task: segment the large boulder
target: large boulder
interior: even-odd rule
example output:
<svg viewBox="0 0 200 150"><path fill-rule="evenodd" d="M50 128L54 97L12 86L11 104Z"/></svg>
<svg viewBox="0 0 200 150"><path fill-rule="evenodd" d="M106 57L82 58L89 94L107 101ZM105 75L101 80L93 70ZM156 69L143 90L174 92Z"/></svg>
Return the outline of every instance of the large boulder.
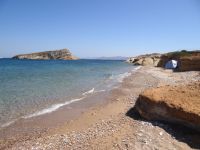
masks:
<svg viewBox="0 0 200 150"><path fill-rule="evenodd" d="M160 61L160 57L157 58L156 56L154 59L153 66L156 66L157 67Z"/></svg>
<svg viewBox="0 0 200 150"><path fill-rule="evenodd" d="M138 65L143 65L143 59L137 59L136 57L135 62L133 62L133 64Z"/></svg>
<svg viewBox="0 0 200 150"><path fill-rule="evenodd" d="M73 60L78 59L77 57L73 56L69 50L67 49L62 49L60 50L48 51L35 53L27 54L18 55L13 57L13 59L24 59L39 60L46 60L53 59L68 60Z"/></svg>
<svg viewBox="0 0 200 150"><path fill-rule="evenodd" d="M153 66L154 64L154 59L150 57L147 57L143 59L142 65L145 66Z"/></svg>
<svg viewBox="0 0 200 150"><path fill-rule="evenodd" d="M165 86L157 88L149 89L143 92L139 97L136 103L135 107L141 116L148 120L157 120L174 123L183 125L197 130L200 131L200 82L198 82L193 84L178 86Z"/></svg>
<svg viewBox="0 0 200 150"><path fill-rule="evenodd" d="M132 63L135 65L150 66L157 66L160 60L161 54L155 53L151 54L141 55L140 56L132 57L127 60L127 62Z"/></svg>

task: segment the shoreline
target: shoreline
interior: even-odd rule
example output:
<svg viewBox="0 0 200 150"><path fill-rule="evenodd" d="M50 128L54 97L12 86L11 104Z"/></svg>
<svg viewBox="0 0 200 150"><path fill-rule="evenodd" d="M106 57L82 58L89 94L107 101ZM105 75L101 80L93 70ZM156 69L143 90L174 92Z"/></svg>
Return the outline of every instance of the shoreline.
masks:
<svg viewBox="0 0 200 150"><path fill-rule="evenodd" d="M145 128L149 129L149 132L153 131L158 134L154 138L159 138L158 136L161 132L165 135L165 139L159 139L159 142L169 141L172 142L174 147L180 147L188 149L191 148L186 144L182 143L172 138L163 131L163 129L155 127L152 127L152 124L142 121L137 121L131 117L128 113L134 105L135 102L139 94L145 89L152 87L156 87L162 85L169 84L173 84L182 83L183 77L190 78L191 76L195 76L195 72L190 74L186 73L175 74L170 71L157 68L142 67L134 72L132 72L130 76L125 78L118 88L114 89L107 95L101 95L102 97L97 96L96 98L102 100L102 103L98 104L94 101L96 97L91 97L90 101L91 106L86 109L79 112L76 117L72 116L71 120L64 121L57 126L52 128L45 131L40 131L34 135L25 137L26 136L16 139L5 139L0 141L0 147L7 148L18 149L23 148L28 149L32 147L34 148L45 149L51 144L50 149L69 148L67 149L75 148L79 149L83 148L96 149L99 145L103 149L109 149L117 146L121 147L125 146L122 141L125 137L130 137L130 139L126 139L124 140L129 141L133 137L130 147L135 148L143 148L144 145L138 139L141 133L137 133L141 130L144 130L143 134L147 134L145 132ZM80 109L84 104L83 102L80 106L76 106L73 104L68 110L73 109ZM63 114L67 115L66 109L62 109L56 116L63 115ZM44 118L40 117L41 121L45 122ZM33 127L32 123L30 120L31 127ZM92 138L86 138L85 135ZM55 112L51 113L51 117L52 116ZM155 139L154 140L155 143L150 145L156 144ZM140 127L146 127L141 129ZM132 137L130 133L133 133ZM36 141L38 143L35 146ZM77 140L77 136L79 137ZM105 137L102 139L101 137ZM104 143L102 146L102 142ZM119 146L119 142L121 145Z"/></svg>
<svg viewBox="0 0 200 150"><path fill-rule="evenodd" d="M70 105L79 101L86 99L92 95L93 94L104 92L107 92L107 90L109 91L119 86L120 84L124 79L125 78L131 75L131 73L135 71L140 68L139 66L127 72L119 74L114 77L113 76L111 77L110 78L117 80L117 81L111 89L96 90L95 88L89 89L90 90L83 92L81 95L83 96L75 97L73 99L65 101L61 103L56 103L46 108L44 108L33 113L25 115L26 116L21 116L20 118L12 120L3 124L0 126L0 130L4 128L8 127L16 122L20 120L33 118L34 117L40 117L38 116L49 114L59 110L62 107L66 107L64 106Z"/></svg>
<svg viewBox="0 0 200 150"><path fill-rule="evenodd" d="M118 75L116 77L112 77L113 79L118 80L115 84L112 89L110 89L107 91L103 90L99 91L95 91L95 89L94 88L85 92L82 93L82 97L80 98L76 98L69 101L67 101L63 103L55 104L47 108L41 110L29 115L24 116L16 120L14 120L3 125L0 129L0 140L3 139L14 139L16 138L17 140L23 138L24 134L29 138L30 137L36 132L46 133L50 129L55 128L61 124L72 120L78 117L84 112L93 107L103 105L109 102L109 100L108 96L111 92L119 87L125 78L129 77L134 72L136 71L141 67L137 66L139 67L135 67L129 71ZM53 111L49 111L52 107ZM63 116L63 118L61 117L59 116ZM27 129L29 133L27 133ZM34 128L36 129L31 129Z"/></svg>

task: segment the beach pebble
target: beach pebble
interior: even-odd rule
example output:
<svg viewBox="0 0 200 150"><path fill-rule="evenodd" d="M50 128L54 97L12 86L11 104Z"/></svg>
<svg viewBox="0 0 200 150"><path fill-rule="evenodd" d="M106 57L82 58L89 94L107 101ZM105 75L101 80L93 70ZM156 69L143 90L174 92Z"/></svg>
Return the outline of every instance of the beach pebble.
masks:
<svg viewBox="0 0 200 150"><path fill-rule="evenodd" d="M159 135L162 136L163 134L163 132L160 132Z"/></svg>

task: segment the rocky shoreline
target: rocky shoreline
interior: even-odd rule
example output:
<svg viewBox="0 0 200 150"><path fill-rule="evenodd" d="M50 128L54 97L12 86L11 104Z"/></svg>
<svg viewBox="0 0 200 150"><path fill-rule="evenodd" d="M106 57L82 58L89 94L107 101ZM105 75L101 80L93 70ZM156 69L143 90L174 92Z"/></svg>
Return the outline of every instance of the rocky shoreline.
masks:
<svg viewBox="0 0 200 150"><path fill-rule="evenodd" d="M135 65L149 66L160 67L165 68L166 63L171 60L176 60L178 63L177 68L174 70L177 71L181 72L184 71L200 71L200 50L196 50L192 51L182 50L183 51L178 51L161 54L157 53L142 55L134 57L130 57L127 61L129 63L131 63Z"/></svg>
<svg viewBox="0 0 200 150"><path fill-rule="evenodd" d="M51 130L37 138L36 137L8 143L5 141L0 141L0 149L131 149L129 150L136 149L196 149L200 148L200 135L199 133L188 128L171 124L154 121L146 121L141 118L135 110L134 106L138 98L140 93L149 88L158 87L165 85L173 85L186 84L199 79L199 72L192 72L174 73L171 71L153 67L142 67L142 68L133 73L130 77L126 78L118 89L113 90L110 96L110 101L106 104L93 107L86 111L81 115L79 117L68 122L55 129Z"/></svg>

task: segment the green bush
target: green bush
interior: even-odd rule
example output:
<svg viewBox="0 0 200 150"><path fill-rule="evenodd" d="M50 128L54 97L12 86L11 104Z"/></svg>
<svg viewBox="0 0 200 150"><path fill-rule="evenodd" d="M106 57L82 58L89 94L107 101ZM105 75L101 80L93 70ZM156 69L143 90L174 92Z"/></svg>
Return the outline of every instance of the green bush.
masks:
<svg viewBox="0 0 200 150"><path fill-rule="evenodd" d="M186 56L191 56L194 51L193 51L181 50L183 51L179 51L171 52L167 53L167 56L170 57L177 57L175 58L179 57L178 58Z"/></svg>

